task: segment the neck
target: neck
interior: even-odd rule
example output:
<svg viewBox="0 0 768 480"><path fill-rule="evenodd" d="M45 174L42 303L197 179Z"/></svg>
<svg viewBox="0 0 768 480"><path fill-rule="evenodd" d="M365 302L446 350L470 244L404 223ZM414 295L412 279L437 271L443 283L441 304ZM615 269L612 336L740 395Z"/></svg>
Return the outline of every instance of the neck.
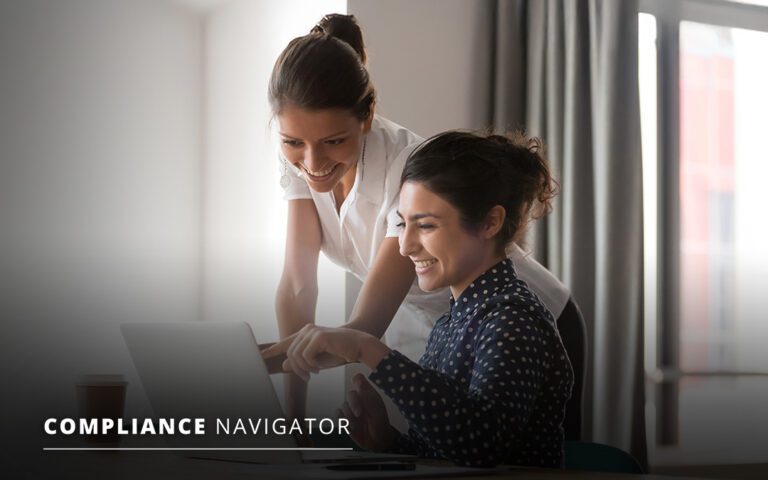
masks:
<svg viewBox="0 0 768 480"><path fill-rule="evenodd" d="M472 271L463 281L449 287L453 297L456 301L471 283L472 283L480 276L492 267L506 258L506 256L503 252L499 253L494 250L484 255L482 261L478 263L477 268Z"/></svg>
<svg viewBox="0 0 768 480"><path fill-rule="evenodd" d="M342 177L334 188L333 193L337 203L337 208L339 208L349 194L352 189L353 188L356 176L357 165L355 165Z"/></svg>
<svg viewBox="0 0 768 480"><path fill-rule="evenodd" d="M365 133L362 138L362 141L360 149L360 159L342 178L334 189L334 195L336 199L337 206L336 204L337 211L339 210L341 205L347 197L353 188L356 177L357 168L364 168L366 143Z"/></svg>

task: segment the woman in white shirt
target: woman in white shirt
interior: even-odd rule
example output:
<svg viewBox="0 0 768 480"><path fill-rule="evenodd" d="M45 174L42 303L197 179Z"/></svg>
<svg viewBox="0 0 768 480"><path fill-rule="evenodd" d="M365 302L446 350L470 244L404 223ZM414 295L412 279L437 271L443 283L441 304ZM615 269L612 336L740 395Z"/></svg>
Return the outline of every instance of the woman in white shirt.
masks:
<svg viewBox="0 0 768 480"><path fill-rule="evenodd" d="M450 293L445 289L427 293L417 287L413 262L398 252L396 208L400 176L407 157L423 139L406 129L375 114L375 91L365 66L366 57L361 32L353 16L327 14L309 34L292 40L276 61L269 84L269 99L278 123L280 139L281 184L289 204L285 263L276 298L276 309L280 334L284 340L264 352L265 358L283 353L291 343L289 337L309 323L313 323L317 299L317 270L319 251L364 282L347 326L385 338L386 343L416 361L424 351L427 338L436 319L444 312ZM569 293L550 273L515 246L510 255L520 275L540 297L556 318L568 301ZM305 415L306 383L291 374L286 381L287 413L296 419Z"/></svg>

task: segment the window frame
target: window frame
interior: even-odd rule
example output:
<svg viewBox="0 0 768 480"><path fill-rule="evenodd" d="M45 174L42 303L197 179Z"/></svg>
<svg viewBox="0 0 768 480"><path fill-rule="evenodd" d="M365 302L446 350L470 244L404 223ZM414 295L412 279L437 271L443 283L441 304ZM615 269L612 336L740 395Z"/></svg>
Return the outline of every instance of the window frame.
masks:
<svg viewBox="0 0 768 480"><path fill-rule="evenodd" d="M654 426L656 447L673 447L679 443L679 384L685 377L768 377L768 371L682 370L679 363L680 343L680 307L679 303L680 275L680 216L679 185L680 137L680 99L679 30L680 22L687 21L717 26L768 32L768 6L756 5L724 0L638 0L638 13L646 13L655 16L657 28L657 206L656 266L657 278L655 289L655 313L647 330L655 333L654 338L645 338L646 350L653 358L647 363L646 372L649 383L654 387L648 392L654 397L655 413Z"/></svg>

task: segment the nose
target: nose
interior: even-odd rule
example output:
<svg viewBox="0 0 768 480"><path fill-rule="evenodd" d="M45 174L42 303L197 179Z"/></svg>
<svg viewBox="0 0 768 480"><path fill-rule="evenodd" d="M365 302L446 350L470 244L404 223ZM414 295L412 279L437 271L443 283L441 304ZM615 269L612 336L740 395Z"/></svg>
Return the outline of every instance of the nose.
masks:
<svg viewBox="0 0 768 480"><path fill-rule="evenodd" d="M310 146L308 145L305 150L304 155L303 162L306 168L310 170L315 171L319 170L323 167L322 162L322 149L318 146Z"/></svg>
<svg viewBox="0 0 768 480"><path fill-rule="evenodd" d="M399 251L402 256L410 256L418 251L419 245L415 234L413 231L413 229L406 225L401 231L399 235Z"/></svg>

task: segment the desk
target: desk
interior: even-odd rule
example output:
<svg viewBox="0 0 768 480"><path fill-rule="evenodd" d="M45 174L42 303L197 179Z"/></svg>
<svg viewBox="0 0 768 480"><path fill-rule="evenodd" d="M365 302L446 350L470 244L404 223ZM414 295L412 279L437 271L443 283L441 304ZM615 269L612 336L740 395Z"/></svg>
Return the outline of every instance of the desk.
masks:
<svg viewBox="0 0 768 480"><path fill-rule="evenodd" d="M37 461L27 462L19 472L33 478L69 479L150 480L157 478L168 479L182 478L191 480L216 479L255 479L294 480L301 478L350 478L350 476L329 476L323 473L322 477L311 474L311 468L317 473L317 466L307 468L295 465L267 466L186 458L169 452L42 452ZM477 475L450 476L450 478L460 480L480 479L573 480L600 479L631 480L680 480L686 478L693 480L695 477L680 477L649 475L638 475L510 467L502 467L491 473L481 472ZM422 461L419 465L450 467L448 462ZM369 472L358 472L359 478L374 478ZM375 478L388 478L384 475Z"/></svg>

